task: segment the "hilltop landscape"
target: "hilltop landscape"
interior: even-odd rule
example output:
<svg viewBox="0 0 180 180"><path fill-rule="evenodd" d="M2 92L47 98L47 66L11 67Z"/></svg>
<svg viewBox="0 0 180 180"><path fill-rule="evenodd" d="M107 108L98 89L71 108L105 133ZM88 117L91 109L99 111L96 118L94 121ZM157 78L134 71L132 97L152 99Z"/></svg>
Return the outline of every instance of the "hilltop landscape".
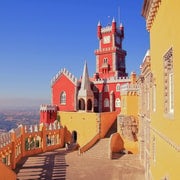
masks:
<svg viewBox="0 0 180 180"><path fill-rule="evenodd" d="M9 131L10 130L14 128L18 128L16 127L21 124L25 125L29 125L38 124L39 122L39 108L37 107L25 108L27 107L22 108L18 107L19 108L11 108L1 109L0 112L0 133Z"/></svg>

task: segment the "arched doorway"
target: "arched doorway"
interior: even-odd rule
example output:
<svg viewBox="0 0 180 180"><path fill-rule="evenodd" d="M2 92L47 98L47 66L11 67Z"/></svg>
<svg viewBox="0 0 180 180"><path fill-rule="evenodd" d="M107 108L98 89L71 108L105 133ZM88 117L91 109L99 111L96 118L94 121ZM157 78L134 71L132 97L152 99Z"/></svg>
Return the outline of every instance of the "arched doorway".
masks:
<svg viewBox="0 0 180 180"><path fill-rule="evenodd" d="M79 99L79 110L85 110L85 103L84 99L80 98L82 99Z"/></svg>
<svg viewBox="0 0 180 180"><path fill-rule="evenodd" d="M72 142L75 143L77 142L77 131L73 130L75 131L72 131Z"/></svg>
<svg viewBox="0 0 180 180"><path fill-rule="evenodd" d="M87 110L92 110L92 103L91 99L88 99L87 104Z"/></svg>

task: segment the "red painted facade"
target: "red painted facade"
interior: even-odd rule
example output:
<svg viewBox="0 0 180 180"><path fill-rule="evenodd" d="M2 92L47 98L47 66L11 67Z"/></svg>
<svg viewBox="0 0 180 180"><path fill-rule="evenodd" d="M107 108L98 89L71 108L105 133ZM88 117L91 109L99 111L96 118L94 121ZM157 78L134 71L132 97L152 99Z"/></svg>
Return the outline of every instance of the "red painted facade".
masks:
<svg viewBox="0 0 180 180"><path fill-rule="evenodd" d="M77 88L75 83L67 76L65 72L62 72L61 74L52 86L52 101L53 105L57 105L59 110L64 111L76 111L76 92L77 92L76 88ZM62 100L64 100L60 98L62 97L64 92L64 96L67 96L63 98L66 100L64 101L60 101Z"/></svg>

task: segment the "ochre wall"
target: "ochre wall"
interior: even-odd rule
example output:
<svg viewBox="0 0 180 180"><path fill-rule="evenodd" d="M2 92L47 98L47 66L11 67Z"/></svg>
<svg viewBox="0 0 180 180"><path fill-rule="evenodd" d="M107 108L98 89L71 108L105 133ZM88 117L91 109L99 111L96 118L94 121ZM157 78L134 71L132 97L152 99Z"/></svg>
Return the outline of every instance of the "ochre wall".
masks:
<svg viewBox="0 0 180 180"><path fill-rule="evenodd" d="M105 112L107 113L102 113L100 114L101 122L101 127L100 125L101 132L100 134L101 138L105 138L104 137L108 131L109 129L115 121L117 118L117 112Z"/></svg>
<svg viewBox="0 0 180 180"><path fill-rule="evenodd" d="M99 129L97 121L99 120L99 115L95 113L76 112L58 112L58 116L60 116L60 119L61 125L66 127L69 132L69 133L73 133L71 132L75 131L77 132L77 143L81 146L85 145L88 142L99 132ZM68 135L72 136L71 135L71 134Z"/></svg>
<svg viewBox="0 0 180 180"><path fill-rule="evenodd" d="M121 98L121 102L125 104L123 106L122 104L121 113L121 114L126 115L133 115L137 117L138 115L138 98L137 94L133 94L131 95L122 95Z"/></svg>
<svg viewBox="0 0 180 180"><path fill-rule="evenodd" d="M0 179L3 180L16 180L16 175L11 169L1 162L0 163Z"/></svg>
<svg viewBox="0 0 180 180"><path fill-rule="evenodd" d="M151 139L155 139L155 160L151 162L151 170L153 179L161 179L166 176L169 179L179 179L180 155L177 148L173 148L172 144L180 148L180 140L179 136L180 128L180 109L179 111L180 103L180 85L179 81L180 73L179 75L180 59L180 30L179 15L180 17L179 1L163 0L160 5L159 9L156 16L150 31L150 46L151 64L153 76L155 78L156 88L156 111L151 113L151 123L153 127L156 131L151 131ZM173 52L173 60L174 82L174 117L170 118L164 114L164 84L163 57L165 54L172 46ZM151 145L153 144L151 140ZM163 135L163 137L159 135Z"/></svg>

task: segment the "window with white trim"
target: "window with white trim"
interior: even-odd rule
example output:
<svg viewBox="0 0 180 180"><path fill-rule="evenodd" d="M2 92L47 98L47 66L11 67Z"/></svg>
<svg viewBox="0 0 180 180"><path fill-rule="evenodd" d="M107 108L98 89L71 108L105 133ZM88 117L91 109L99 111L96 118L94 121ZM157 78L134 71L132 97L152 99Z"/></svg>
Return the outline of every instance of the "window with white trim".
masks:
<svg viewBox="0 0 180 180"><path fill-rule="evenodd" d="M116 91L119 92L120 90L120 84L117 84L116 87Z"/></svg>
<svg viewBox="0 0 180 180"><path fill-rule="evenodd" d="M153 85L152 90L152 109L155 113L156 109L156 85Z"/></svg>
<svg viewBox="0 0 180 180"><path fill-rule="evenodd" d="M104 87L104 92L109 92L109 86L106 84Z"/></svg>
<svg viewBox="0 0 180 180"><path fill-rule="evenodd" d="M174 85L173 64L173 50L171 47L164 56L163 58L164 64L164 113L167 114L173 114L174 112Z"/></svg>
<svg viewBox="0 0 180 180"><path fill-rule="evenodd" d="M60 104L61 104L65 105L66 103L66 93L63 91L60 95Z"/></svg>
<svg viewBox="0 0 180 180"><path fill-rule="evenodd" d="M106 98L104 100L104 107L109 107L109 100L110 99Z"/></svg>
<svg viewBox="0 0 180 180"><path fill-rule="evenodd" d="M116 98L115 103L115 107L121 107L121 102L119 98Z"/></svg>

